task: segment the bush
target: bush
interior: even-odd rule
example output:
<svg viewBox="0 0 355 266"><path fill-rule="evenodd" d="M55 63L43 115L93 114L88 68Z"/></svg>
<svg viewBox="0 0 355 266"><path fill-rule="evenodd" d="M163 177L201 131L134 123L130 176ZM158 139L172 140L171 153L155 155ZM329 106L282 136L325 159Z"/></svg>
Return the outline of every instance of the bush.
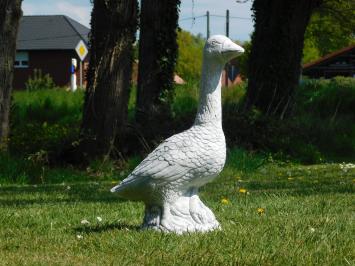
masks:
<svg viewBox="0 0 355 266"><path fill-rule="evenodd" d="M349 115L355 117L355 79L353 78L336 77L332 79L308 80L305 80L299 88L297 92L297 97L298 111L301 112L311 113L315 115L318 115L324 118L330 118L334 119L339 115Z"/></svg>
<svg viewBox="0 0 355 266"><path fill-rule="evenodd" d="M202 57L203 49L205 41L201 36L195 36L188 32L184 31L178 31L178 37L177 42L179 47L177 60L176 71L184 80L199 79L201 74L202 62Z"/></svg>
<svg viewBox="0 0 355 266"><path fill-rule="evenodd" d="M81 121L83 98L83 93L78 91L74 93L58 89L52 90L28 91L22 91L13 93L13 105L11 115L11 125L10 148L11 152L24 155L24 156L44 150L50 154L57 153L61 150L66 142L73 141L78 137L78 132L80 127Z"/></svg>
<svg viewBox="0 0 355 266"><path fill-rule="evenodd" d="M31 91L44 90L52 89L56 88L55 84L53 80L49 74L47 74L43 75L41 70L39 69L35 69L33 73L33 76L28 79L25 85L27 91Z"/></svg>

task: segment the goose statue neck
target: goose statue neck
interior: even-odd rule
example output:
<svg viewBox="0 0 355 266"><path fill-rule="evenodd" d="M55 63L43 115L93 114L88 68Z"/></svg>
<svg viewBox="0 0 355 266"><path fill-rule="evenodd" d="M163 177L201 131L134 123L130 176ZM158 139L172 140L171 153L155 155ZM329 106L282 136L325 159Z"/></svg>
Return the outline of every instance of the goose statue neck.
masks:
<svg viewBox="0 0 355 266"><path fill-rule="evenodd" d="M244 52L243 48L234 43L227 37L220 35L216 35L208 39L205 45L203 55L203 60L200 90L199 106L194 125L200 125L211 124L220 127L222 126L222 117L221 94L221 79L224 66L228 61L238 56Z"/></svg>
<svg viewBox="0 0 355 266"><path fill-rule="evenodd" d="M198 111L195 120L195 125L208 124L213 124L217 126L222 126L222 116L221 93L221 78L223 69L223 65L219 61L204 57L203 62L201 80L200 89L200 93Z"/></svg>

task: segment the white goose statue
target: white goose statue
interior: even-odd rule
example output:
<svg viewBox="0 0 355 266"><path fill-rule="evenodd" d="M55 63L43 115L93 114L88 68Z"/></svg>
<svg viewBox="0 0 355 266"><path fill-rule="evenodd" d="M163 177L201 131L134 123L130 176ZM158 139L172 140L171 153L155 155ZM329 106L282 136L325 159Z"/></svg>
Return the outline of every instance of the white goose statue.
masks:
<svg viewBox="0 0 355 266"><path fill-rule="evenodd" d="M198 188L215 179L224 167L226 156L226 149L225 138L222 128L221 83L221 76L225 63L244 52L243 48L234 43L227 37L220 35L216 35L209 38L205 44L203 56L202 78L200 86L200 95L198 111L193 126L189 129L173 136L165 140L138 165L129 176L118 185L112 188L110 192L116 192L121 197L126 199L144 202L146 206L144 219L142 227L155 229L160 231L180 233L197 231L204 232L220 228L219 224L211 210L203 204L198 195Z"/></svg>

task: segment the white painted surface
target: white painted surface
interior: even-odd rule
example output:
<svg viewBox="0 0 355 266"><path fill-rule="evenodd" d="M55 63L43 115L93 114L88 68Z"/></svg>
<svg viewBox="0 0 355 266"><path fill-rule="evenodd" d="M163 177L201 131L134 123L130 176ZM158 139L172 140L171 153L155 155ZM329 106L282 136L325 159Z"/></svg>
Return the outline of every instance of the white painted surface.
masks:
<svg viewBox="0 0 355 266"><path fill-rule="evenodd" d="M118 185L111 189L112 192L117 192L120 197L132 200L143 201L146 206L143 228L151 228L159 231L179 233L200 231L205 232L220 228L219 224L211 210L205 206L198 196L198 188L215 179L224 167L226 156L226 147L224 134L222 128L221 81L221 74L225 63L244 52L243 48L237 45L225 36L217 35L211 37L205 44L200 91L201 89L198 112L193 126L189 129L165 140L136 167L131 174Z"/></svg>

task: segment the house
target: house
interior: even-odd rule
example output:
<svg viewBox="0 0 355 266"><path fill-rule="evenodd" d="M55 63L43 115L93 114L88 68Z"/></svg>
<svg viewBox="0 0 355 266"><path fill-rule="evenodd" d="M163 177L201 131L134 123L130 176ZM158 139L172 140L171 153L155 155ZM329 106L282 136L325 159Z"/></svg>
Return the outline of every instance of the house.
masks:
<svg viewBox="0 0 355 266"><path fill-rule="evenodd" d="M240 69L239 64L237 59L233 59L226 65L225 69L222 72L222 86L224 87L228 87L240 84L243 81L240 73Z"/></svg>
<svg viewBox="0 0 355 266"><path fill-rule="evenodd" d="M308 77L317 79L322 77L325 78L331 78L337 76L355 77L355 44L344 48L324 56L321 58L312 62L308 63L303 66L303 72L302 70L303 75Z"/></svg>
<svg viewBox="0 0 355 266"><path fill-rule="evenodd" d="M78 63L76 71L77 75L77 82L79 86L80 81L79 74L81 70L79 65L80 60L75 49L81 40L87 48L88 44L88 36L90 29L70 18L63 15L44 15L42 16L23 16L20 22L17 40L17 48L14 68L14 78L13 87L16 89L24 89L26 82L33 73L35 69L41 70L43 74L49 74L53 79L55 84L59 86L69 86L70 82L71 68L71 64L72 58L76 58ZM82 70L84 73L88 66L88 56L86 56L82 65ZM83 79L83 84L85 84L85 75L82 75Z"/></svg>

